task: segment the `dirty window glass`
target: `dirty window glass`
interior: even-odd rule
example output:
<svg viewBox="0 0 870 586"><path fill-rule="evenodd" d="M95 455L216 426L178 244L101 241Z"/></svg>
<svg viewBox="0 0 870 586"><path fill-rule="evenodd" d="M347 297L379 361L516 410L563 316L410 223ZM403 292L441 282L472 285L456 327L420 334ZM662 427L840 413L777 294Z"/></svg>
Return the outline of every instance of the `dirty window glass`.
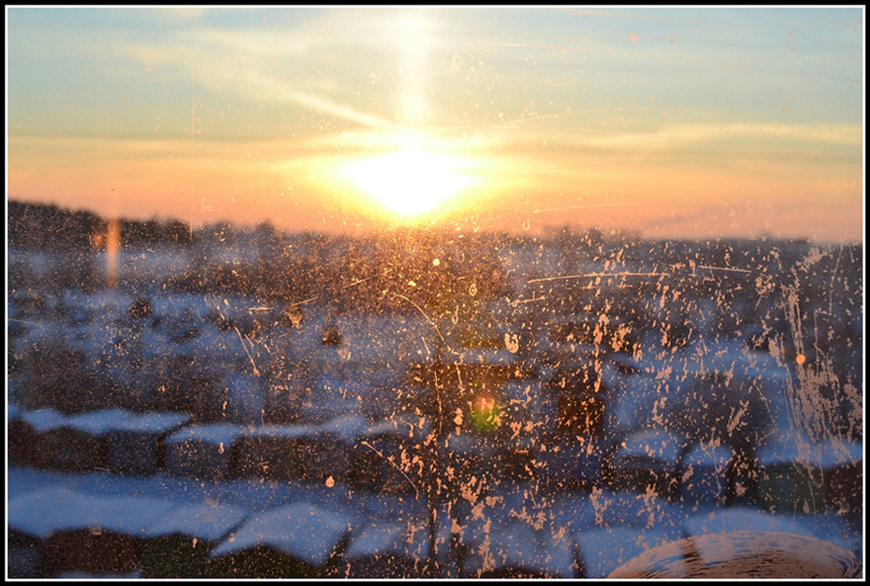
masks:
<svg viewBox="0 0 870 586"><path fill-rule="evenodd" d="M8 578L424 577L858 577L863 575L864 7L525 7L397 6L233 8L195 6L119 8L7 7L7 427L7 570Z"/></svg>

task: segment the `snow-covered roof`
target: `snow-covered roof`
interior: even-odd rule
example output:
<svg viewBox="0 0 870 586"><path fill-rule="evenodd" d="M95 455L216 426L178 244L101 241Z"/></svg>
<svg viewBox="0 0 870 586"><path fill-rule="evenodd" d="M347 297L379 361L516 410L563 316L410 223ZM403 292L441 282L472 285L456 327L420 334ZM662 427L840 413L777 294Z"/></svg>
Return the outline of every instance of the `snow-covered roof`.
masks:
<svg viewBox="0 0 870 586"><path fill-rule="evenodd" d="M575 572L575 562L572 542L568 533L556 533L545 527L537 530L528 524L525 520L519 519L499 528L486 542L474 548L464 567L465 575L475 575L482 571L496 571L501 568L512 568L530 571L547 576L567 578L573 577Z"/></svg>
<svg viewBox="0 0 870 586"><path fill-rule="evenodd" d="M52 408L45 408L32 411L26 411L21 414L20 418L34 428L38 432L43 432L62 427L66 424L67 418L64 414Z"/></svg>
<svg viewBox="0 0 870 586"><path fill-rule="evenodd" d="M618 457L627 458L636 457L661 460L674 463L679 459L684 446L688 443L683 436L663 429L644 429L631 434L620 447L617 452Z"/></svg>
<svg viewBox="0 0 870 586"><path fill-rule="evenodd" d="M340 542L350 530L348 519L306 502L300 502L248 518L241 527L210 552L211 558L242 551L260 545L267 545L278 551L302 560L314 566L319 566L326 562Z"/></svg>
<svg viewBox="0 0 870 586"><path fill-rule="evenodd" d="M84 529L94 527L134 536L142 536L151 523L169 513L174 506L170 501L148 497L122 496L96 496L73 491L53 484L21 495L8 502L8 514L9 526L18 530L43 539L58 531Z"/></svg>
<svg viewBox="0 0 870 586"><path fill-rule="evenodd" d="M353 360L368 364L379 364L405 362L425 356L434 348L434 329L421 317L394 315L354 315L340 317L336 324L342 335L342 346Z"/></svg>
<svg viewBox="0 0 870 586"><path fill-rule="evenodd" d="M653 415L653 406L656 401L662 400L661 385L664 381L657 381L653 375L643 372L638 374L623 377L617 381L611 378L608 383L613 392L612 407L614 417L618 426L623 429L634 429L641 425L648 424Z"/></svg>
<svg viewBox="0 0 870 586"><path fill-rule="evenodd" d="M670 531L679 526L686 513L684 507L681 503L673 502L654 494L647 494L629 490L613 492L605 489L593 491L583 502L593 510L593 524L601 526L630 526L634 527Z"/></svg>
<svg viewBox="0 0 870 586"><path fill-rule="evenodd" d="M273 439L292 439L307 436L314 436L318 430L318 426L310 424L267 424L250 428L244 428L239 437L244 438Z"/></svg>
<svg viewBox="0 0 870 586"><path fill-rule="evenodd" d="M163 518L157 520L148 527L143 534L148 537L158 537L179 534L214 543L219 541L250 514L247 509L231 505L200 503L179 505Z"/></svg>
<svg viewBox="0 0 870 586"><path fill-rule="evenodd" d="M696 536L708 533L746 531L769 531L793 533L803 535L812 535L812 531L804 525L789 517L769 514L748 506L738 506L723 508L715 508L703 513L689 516L683 520L682 525L683 531L689 536Z"/></svg>
<svg viewBox="0 0 870 586"><path fill-rule="evenodd" d="M226 423L215 423L213 424L207 424L191 425L178 430L168 437L165 441L166 445L194 440L217 445L223 445L227 447L246 429L241 425Z"/></svg>
<svg viewBox="0 0 870 586"><path fill-rule="evenodd" d="M423 499L411 499L406 495L392 493L364 491L353 491L353 500L370 519L380 519L388 522L405 521L415 518L425 518L429 512L427 502Z"/></svg>
<svg viewBox="0 0 870 586"><path fill-rule="evenodd" d="M329 434L337 436L343 441L350 443L368 428L368 422L361 416L354 414L347 414L333 418L323 423L318 427L318 431L322 434Z"/></svg>
<svg viewBox="0 0 870 586"><path fill-rule="evenodd" d="M798 432L792 432L784 435L777 435L771 438L761 447L757 451L758 460L760 465L765 466L788 464L795 464L817 466L823 468L828 468L844 464L860 462L863 458L863 444L835 438L831 438L820 442L815 442L806 436Z"/></svg>
<svg viewBox="0 0 870 586"><path fill-rule="evenodd" d="M7 421L11 421L17 418L19 418L24 411L22 407L16 404L7 404Z"/></svg>
<svg viewBox="0 0 870 586"><path fill-rule="evenodd" d="M575 493L571 492L562 492L556 494L548 505L549 513L555 525L563 527L569 530L592 528L595 522L595 510L592 506L590 500L585 498L577 498Z"/></svg>
<svg viewBox="0 0 870 586"><path fill-rule="evenodd" d="M541 504L534 499L535 489L528 482L493 485L486 493L486 497L478 500L472 498L460 500L452 505L457 522L462 528L462 539L468 543L482 543L488 535L496 532L512 523L520 511L526 521L536 518L543 512Z"/></svg>
<svg viewBox="0 0 870 586"><path fill-rule="evenodd" d="M360 430L359 437L371 437L384 434L389 434L421 441L427 437L431 432L432 428L432 423L430 419L420 416L405 414L400 415L375 422Z"/></svg>
<svg viewBox="0 0 870 586"><path fill-rule="evenodd" d="M690 465L711 466L724 466L728 464L734 456L734 450L726 445L722 444L712 445L708 443L699 442L693 444L688 450L683 459L683 467L685 468Z"/></svg>
<svg viewBox="0 0 870 586"><path fill-rule="evenodd" d="M138 414L118 422L112 427L112 431L118 431L141 432L145 433L152 432L156 433L170 431L191 421L191 416L183 413L161 412L147 412L149 413Z"/></svg>
<svg viewBox="0 0 870 586"><path fill-rule="evenodd" d="M74 429L97 436L102 435L120 426L123 426L126 421L134 419L135 415L131 412L125 409L116 407L83 413L68 417L65 426Z"/></svg>
<svg viewBox="0 0 870 586"><path fill-rule="evenodd" d="M428 556L429 542L429 526L425 523L414 524L377 520L367 524L362 530L353 534L348 547L343 556L349 559L357 557L374 556L384 554L391 554L421 560Z"/></svg>

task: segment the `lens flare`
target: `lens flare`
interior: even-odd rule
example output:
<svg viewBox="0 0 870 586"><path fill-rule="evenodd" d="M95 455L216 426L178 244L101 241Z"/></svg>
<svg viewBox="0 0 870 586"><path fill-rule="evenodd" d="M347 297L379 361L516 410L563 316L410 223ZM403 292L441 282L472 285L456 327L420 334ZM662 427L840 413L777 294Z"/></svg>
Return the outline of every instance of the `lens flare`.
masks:
<svg viewBox="0 0 870 586"><path fill-rule="evenodd" d="M471 412L471 424L474 429L481 433L490 433L495 431L501 425L501 409L496 399L486 393L477 396L473 402Z"/></svg>

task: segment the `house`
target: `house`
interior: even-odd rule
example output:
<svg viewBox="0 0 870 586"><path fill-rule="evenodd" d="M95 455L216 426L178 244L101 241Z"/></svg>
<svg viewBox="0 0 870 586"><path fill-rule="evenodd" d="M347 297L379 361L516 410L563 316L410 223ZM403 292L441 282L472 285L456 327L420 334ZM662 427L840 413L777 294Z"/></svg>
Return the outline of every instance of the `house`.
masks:
<svg viewBox="0 0 870 586"><path fill-rule="evenodd" d="M367 490L391 493L416 492L420 487L420 483L426 464L426 450L423 443L431 431L432 427L428 419L408 416L388 419L375 423L360 431L352 447L352 472L349 479L352 487Z"/></svg>
<svg viewBox="0 0 870 586"><path fill-rule="evenodd" d="M51 467L54 460L55 447L52 442L42 442L43 437L51 432L64 426L67 419L64 414L52 408L45 408L29 411L22 411L13 420L10 425L10 458L13 454L17 460L23 464L31 464L38 467Z"/></svg>
<svg viewBox="0 0 870 586"><path fill-rule="evenodd" d="M143 578L196 578L219 577L212 569L209 554L227 535L251 514L248 510L237 506L206 502L178 504L169 514L149 525L144 532L141 560L141 573Z"/></svg>
<svg viewBox="0 0 870 586"><path fill-rule="evenodd" d="M190 415L179 413L149 412L131 416L115 423L107 432L108 456L108 469L114 473L121 474L150 475L163 468L165 457L164 441L168 436L191 420Z"/></svg>
<svg viewBox="0 0 870 586"><path fill-rule="evenodd" d="M827 444L820 447L821 451L826 457L823 461L823 466L825 482L825 490L830 508L850 519L857 526L862 518L863 508L863 444L859 442L851 442L836 438L832 438Z"/></svg>
<svg viewBox="0 0 870 586"><path fill-rule="evenodd" d="M66 417L61 425L45 431L38 438L40 449L42 466L65 470L84 471L108 467L108 435L111 430L133 416L130 411L120 408L109 408Z"/></svg>
<svg viewBox="0 0 870 586"><path fill-rule="evenodd" d="M557 442L547 442L544 446L536 448L534 459L538 482L545 486L556 489L585 489L603 485L605 481L604 474L606 462L611 450L605 438L597 437L570 436L566 435Z"/></svg>
<svg viewBox="0 0 870 586"><path fill-rule="evenodd" d="M400 521L372 520L358 531L353 532L349 545L343 555L347 578L369 578L375 576L385 579L396 578L410 579L427 577L431 572L429 565L430 544L431 538L429 525L423 520L401 522Z"/></svg>
<svg viewBox="0 0 870 586"><path fill-rule="evenodd" d="M576 576L578 567L575 557L573 541L567 533L554 530L550 524L537 529L523 519L516 519L498 528L481 543L468 547L462 570L462 577L497 578L571 578Z"/></svg>
<svg viewBox="0 0 870 586"><path fill-rule="evenodd" d="M232 470L232 448L235 441L242 433L244 428L240 425L225 423L215 423L211 424L190 425L173 432L165 441L165 469L168 474L193 478L216 480L228 478Z"/></svg>
<svg viewBox="0 0 870 586"><path fill-rule="evenodd" d="M35 435L34 427L22 418L24 411L19 405L9 404L7 410L7 454L9 466L26 466L34 464L33 444Z"/></svg>
<svg viewBox="0 0 870 586"><path fill-rule="evenodd" d="M226 577L261 577L266 578L287 577L287 578L339 576L341 551L346 548L350 527L349 519L308 502L301 501L296 503L251 516L208 554L218 575Z"/></svg>
<svg viewBox="0 0 870 586"><path fill-rule="evenodd" d="M651 489L657 494L666 498L676 497L679 488L681 459L688 442L687 438L674 432L658 428L649 428L632 433L618 448L610 463L607 473L612 487L616 489L625 489L643 492Z"/></svg>
<svg viewBox="0 0 870 586"><path fill-rule="evenodd" d="M698 504L703 503L715 503L721 505L725 505L729 497L729 490L732 474L731 468L735 460L735 452L730 446L708 442L696 442L687 450L682 462L682 468L683 472L680 479L680 496L687 502Z"/></svg>
<svg viewBox="0 0 870 586"><path fill-rule="evenodd" d="M302 439L299 449L303 479L321 481L331 478L335 481L348 481L353 468L353 447L359 434L368 426L367 420L358 415L341 415L321 424L314 429L314 433L305 435Z"/></svg>
<svg viewBox="0 0 870 586"><path fill-rule="evenodd" d="M303 477L304 465L301 449L306 440L317 433L317 425L289 424L284 425L268 424L244 429L235 440L232 464L232 477L243 477L288 480Z"/></svg>
<svg viewBox="0 0 870 586"><path fill-rule="evenodd" d="M142 541L150 524L170 513L175 506L168 501L147 497L121 496L99 496L82 493L57 486L47 486L19 496L9 502L9 528L21 534L26 534L39 541L39 576L56 576L71 572L78 572L94 575L127 575L133 573L141 558Z"/></svg>
<svg viewBox="0 0 870 586"><path fill-rule="evenodd" d="M824 479L824 465L818 454L816 445L806 437L796 432L773 436L756 451L758 466L758 504L763 510L771 512L793 512L797 513L820 512L828 505Z"/></svg>

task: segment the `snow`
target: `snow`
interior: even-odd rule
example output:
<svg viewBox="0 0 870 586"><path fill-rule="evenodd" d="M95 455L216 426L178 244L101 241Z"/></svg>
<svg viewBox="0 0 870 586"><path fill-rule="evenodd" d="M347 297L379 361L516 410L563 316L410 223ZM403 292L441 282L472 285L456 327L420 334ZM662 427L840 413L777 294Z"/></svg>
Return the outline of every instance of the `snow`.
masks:
<svg viewBox="0 0 870 586"><path fill-rule="evenodd" d="M165 441L167 446L179 443L193 441L200 442L217 446L223 446L227 451L235 439L244 431L244 427L240 425L228 423L214 423L212 424L198 424L185 427L171 434Z"/></svg>
<svg viewBox="0 0 870 586"><path fill-rule="evenodd" d="M539 450L534 454L537 470L537 477L541 483L548 484L565 483L570 486L580 483L587 483L594 486L602 485L603 480L606 442L602 438L596 437L578 439L563 442L556 446L551 446L545 450Z"/></svg>
<svg viewBox="0 0 870 586"><path fill-rule="evenodd" d="M570 578L574 576L575 566L572 540L565 534L556 534L548 527L536 529L523 520L514 520L508 524L500 527L482 543L473 545L464 567L464 576L479 576L505 569L515 569L550 577Z"/></svg>
<svg viewBox="0 0 870 586"><path fill-rule="evenodd" d="M388 522L407 522L412 520L425 518L429 511L429 506L425 499L410 498L409 496L386 493L378 491L366 491L354 490L353 495L353 501L368 518Z"/></svg>
<svg viewBox="0 0 870 586"><path fill-rule="evenodd" d="M382 419L372 423L366 428L360 431L359 436L369 438L381 435L394 435L418 441L423 441L428 437L432 430L432 424L430 419L406 414L386 419Z"/></svg>
<svg viewBox="0 0 870 586"><path fill-rule="evenodd" d="M159 433L168 432L186 424L191 420L191 416L187 414L167 412L153 412L134 414L130 417L114 422L110 431L142 433Z"/></svg>
<svg viewBox="0 0 870 586"><path fill-rule="evenodd" d="M320 566L325 563L343 538L347 535L350 529L347 518L306 502L300 502L251 517L229 537L210 552L210 557L216 557L241 551L261 545L267 545L278 551L302 560L314 566Z"/></svg>
<svg viewBox="0 0 870 586"><path fill-rule="evenodd" d="M351 559L355 557L370 556L386 553L393 553L398 549L399 541L405 534L405 526L399 523L383 521L378 522L369 524L360 531L354 533L353 539L345 553L346 558Z"/></svg>
<svg viewBox="0 0 870 586"><path fill-rule="evenodd" d="M619 567L647 550L679 538L679 534L653 529L642 529L630 527L612 527L572 531L578 546L583 570L584 578L604 578Z"/></svg>
<svg viewBox="0 0 870 586"><path fill-rule="evenodd" d="M821 442L815 442L798 432L793 431L786 434L772 437L757 452L758 459L761 466L776 466L780 465L799 466L814 466L826 469L845 464L857 463L863 460L863 444L858 442L850 442L834 438Z"/></svg>
<svg viewBox="0 0 870 586"><path fill-rule="evenodd" d="M149 524L169 513L175 507L170 501L146 497L124 496L94 496L78 492L56 485L38 489L10 500L9 505L8 522L10 527L43 539L58 531L86 529L92 527L134 536L143 536Z"/></svg>
<svg viewBox="0 0 870 586"><path fill-rule="evenodd" d="M249 511L241 507L223 504L195 503L177 505L171 513L151 524L144 532L145 536L151 538L179 534L214 543L219 541L250 515Z"/></svg>
<svg viewBox="0 0 870 586"><path fill-rule="evenodd" d="M75 474L14 468L8 472L10 522L38 535L91 521L132 531L142 527L126 516L133 508L176 507L144 530L154 536L176 531L217 542L236 526L236 544L256 527L280 549L316 561L329 554L331 538L353 528L347 555L372 555L428 545L428 532L414 528L428 517L428 503L412 494L386 494L385 483L371 485L381 493L360 490L341 481L351 461L349 445L363 446L361 452L408 456L434 429L425 415L381 418L406 408L424 395L395 374L408 364L431 359L440 343L433 324L421 316L332 314L329 306L316 302L303 305L304 321L295 328L274 327L260 337L245 335L245 327L281 308L247 296L153 294L154 317L165 318L162 324L130 318L126 309L137 296L117 291L63 293L65 323L30 324L17 342L20 348L51 338L85 352L92 364L103 350L111 365L100 372L116 382L139 384L149 379L130 372L130 349L160 361L185 353L205 358L198 367L224 377L231 423L191 425L192 416L176 413L137 414L116 408L68 416L48 408L29 412L10 404L6 417L27 422L40 432L66 427L97 436L109 431L168 435L166 446L179 446L187 459L203 461L203 468L229 466L232 445L240 439L304 439L313 449L307 472L318 471L313 480L244 478L215 480L179 478L161 471L146 479L100 473ZM459 477L464 493L439 520L438 533L445 544L455 520L462 528L455 537L470 548L486 545L499 564L541 568L554 575L567 575L571 556L549 527L532 527L539 522L566 529L579 546L590 575L601 576L618 561L665 539L730 531L781 531L821 537L849 549L860 549L863 530L847 526L831 507L819 514L770 515L753 508L720 507L725 491L725 470L734 454L727 445L693 444L680 460L687 439L669 432L673 406L690 398L694 377L713 372L725 373L730 380L754 382L764 397L772 433L758 451L760 465L829 469L863 463L863 444L828 437L818 441L791 432L792 374L772 352L752 350L723 331L702 339L699 345L672 352L650 345L642 356L616 355L627 369L604 357L602 378L611 391L606 398L606 440L627 438L614 464L683 466L681 494L695 509L644 492L609 492L603 475L605 447L594 440L577 441L547 437L557 413L554 398L541 387L555 369L538 362L539 378L509 381L501 390L505 421L522 425L521 435L494 441L473 433L450 434L444 455L469 466L479 480L484 469L502 475L500 456L516 447L529 447L539 474L481 488ZM268 367L287 367L297 392L313 391L301 408L302 424L261 425ZM518 257L504 257L519 285L532 263L550 267L544 275L558 276L564 263L560 250L518 250ZM542 322L537 343L543 359L585 361L592 346L552 342ZM463 364L509 364L519 356L503 348L464 348L459 358ZM523 312L539 306L499 300L495 328L500 334L533 315ZM164 259L135 252L126 270L175 270L185 265L185 255ZM216 307L241 329L222 330L201 318ZM319 338L326 325L335 325L343 335L340 346L324 346ZM593 491L545 490L569 480L587 480L596 487ZM565 310L539 318L555 326L580 318ZM696 307L713 331L716 307L708 299ZM170 342L170 336L194 326L200 334L184 343ZM659 316L667 321L678 316L679 303ZM486 564L479 559L465 568L473 574ZM113 342L118 335L126 339L126 353ZM402 487L426 488L400 477ZM451 412L444 430L453 432ZM851 323L860 323L860 312L855 311ZM526 301L532 292L516 291Z"/></svg>
<svg viewBox="0 0 870 586"><path fill-rule="evenodd" d="M7 422L10 422L20 417L24 411L23 408L18 405L14 404L7 404Z"/></svg>
<svg viewBox="0 0 870 586"><path fill-rule="evenodd" d="M243 429L239 437L241 438L262 439L281 439L290 440L302 437L313 436L318 430L317 426L310 424L267 424Z"/></svg>
<svg viewBox="0 0 870 586"><path fill-rule="evenodd" d="M355 439L368 428L368 423L365 419L358 415L349 414L337 417L325 422L318 427L318 439L327 436L337 439L347 444L352 444Z"/></svg>
<svg viewBox="0 0 870 586"><path fill-rule="evenodd" d="M112 430L117 429L135 418L134 414L125 409L119 408L110 408L83 413L68 417L65 426L97 437L101 436Z"/></svg>
<svg viewBox="0 0 870 586"><path fill-rule="evenodd" d="M33 410L24 412L20 415L20 419L32 426L37 433L40 433L60 428L65 426L67 422L67 417L60 412L52 408Z"/></svg>
<svg viewBox="0 0 870 586"><path fill-rule="evenodd" d="M683 464L684 468L690 465L694 466L713 467L719 469L724 469L729 463L734 455L734 450L724 444L714 445L699 442L692 445L683 458Z"/></svg>
<svg viewBox="0 0 870 586"><path fill-rule="evenodd" d="M668 530L678 527L686 514L684 505L678 502L673 502L652 493L646 493L631 491L614 491L604 490L592 490L586 503L592 511L594 525L605 527L627 526L651 529Z"/></svg>
<svg viewBox="0 0 870 586"><path fill-rule="evenodd" d="M461 499L453 505L455 518L462 529L461 538L463 543L470 544L472 548L484 542L488 534L496 532L511 524L517 513L521 510L525 520L536 518L541 509L534 501L531 483L526 482L492 486L483 498Z"/></svg>
<svg viewBox="0 0 870 586"><path fill-rule="evenodd" d="M689 449L682 460L681 494L685 499L696 503L711 501L716 501L724 504L727 496L728 478L729 467L734 457L734 452L730 447L723 445L713 445L706 443L695 443Z"/></svg>
<svg viewBox="0 0 870 586"><path fill-rule="evenodd" d="M689 516L683 520L682 527L687 536L697 536L709 533L722 532L755 531L784 532L802 535L812 535L812 531L800 523L788 517L768 514L751 507L741 506L718 508L703 514Z"/></svg>
<svg viewBox="0 0 870 586"><path fill-rule="evenodd" d="M617 458L631 459L635 458L659 460L671 464L676 464L680 457L684 446L688 443L684 437L663 429L646 429L632 433L620 447L617 453Z"/></svg>
<svg viewBox="0 0 870 586"><path fill-rule="evenodd" d="M429 527L425 522L409 523L394 522L379 520L374 522L369 522L360 531L354 531L350 544L344 554L345 558L350 560L359 557L375 556L385 554L391 554L416 560L424 560L429 554Z"/></svg>

